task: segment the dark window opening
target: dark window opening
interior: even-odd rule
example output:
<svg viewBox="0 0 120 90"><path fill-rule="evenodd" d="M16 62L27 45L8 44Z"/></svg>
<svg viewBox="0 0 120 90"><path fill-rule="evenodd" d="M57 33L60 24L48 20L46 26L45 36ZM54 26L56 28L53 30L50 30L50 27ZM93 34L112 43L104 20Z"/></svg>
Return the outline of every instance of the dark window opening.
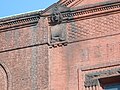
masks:
<svg viewBox="0 0 120 90"><path fill-rule="evenodd" d="M103 89L104 90L120 90L120 76L112 76L114 77L103 78L99 80L101 85Z"/></svg>
<svg viewBox="0 0 120 90"><path fill-rule="evenodd" d="M120 82L119 84L115 84L107 85L104 87L104 90L120 90Z"/></svg>

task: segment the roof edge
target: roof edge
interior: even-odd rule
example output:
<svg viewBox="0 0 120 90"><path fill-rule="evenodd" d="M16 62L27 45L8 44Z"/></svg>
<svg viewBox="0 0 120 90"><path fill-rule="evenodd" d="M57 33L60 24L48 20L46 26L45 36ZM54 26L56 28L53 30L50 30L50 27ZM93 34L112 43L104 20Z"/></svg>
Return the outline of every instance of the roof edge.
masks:
<svg viewBox="0 0 120 90"><path fill-rule="evenodd" d="M32 12L18 15L9 17L1 18L0 21L0 32L5 31L7 30L5 29L9 29L14 28L14 29L23 26L21 27L26 26L32 25L38 22L42 11L34 11L36 12Z"/></svg>
<svg viewBox="0 0 120 90"><path fill-rule="evenodd" d="M87 19L93 17L99 17L105 15L116 13L120 12L120 1L118 0L114 1L113 1L101 3L94 4L82 6L80 6L76 8L70 8L70 10L69 11L61 12L62 16L62 23L74 21L79 20ZM49 15L48 19L49 23L52 23L50 17L51 19L51 15Z"/></svg>
<svg viewBox="0 0 120 90"><path fill-rule="evenodd" d="M18 18L28 17L36 15L40 15L42 11L43 10L39 11L34 11L20 14L18 14L10 16L0 18L0 23L3 22L11 20L20 19Z"/></svg>

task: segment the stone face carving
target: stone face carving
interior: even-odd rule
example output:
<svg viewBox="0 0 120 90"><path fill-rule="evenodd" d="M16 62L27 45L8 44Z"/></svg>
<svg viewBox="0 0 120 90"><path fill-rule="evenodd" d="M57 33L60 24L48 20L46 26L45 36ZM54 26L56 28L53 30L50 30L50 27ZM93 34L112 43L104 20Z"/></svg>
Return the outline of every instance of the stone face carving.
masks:
<svg viewBox="0 0 120 90"><path fill-rule="evenodd" d="M58 25L52 26L51 29L51 43L60 42L67 40L66 39L66 31L65 24L63 25L64 24L60 24Z"/></svg>
<svg viewBox="0 0 120 90"><path fill-rule="evenodd" d="M57 6L54 8L53 7L53 12L50 17L50 24L53 25L60 24L62 21L62 17L63 19L62 15Z"/></svg>
<svg viewBox="0 0 120 90"><path fill-rule="evenodd" d="M98 79L102 78L103 77L111 77L113 75L120 75L120 68L113 68L115 69L105 70L102 71L89 73L85 75L85 84L84 82L85 86L86 87L97 86L99 82L98 83Z"/></svg>

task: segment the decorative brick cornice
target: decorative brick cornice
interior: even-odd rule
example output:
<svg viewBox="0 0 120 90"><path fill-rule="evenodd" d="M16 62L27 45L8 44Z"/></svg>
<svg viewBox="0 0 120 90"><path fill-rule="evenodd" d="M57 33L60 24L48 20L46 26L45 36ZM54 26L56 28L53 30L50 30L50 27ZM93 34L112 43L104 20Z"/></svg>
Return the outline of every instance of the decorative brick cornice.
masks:
<svg viewBox="0 0 120 90"><path fill-rule="evenodd" d="M22 25L22 27L26 25L32 25L38 22L38 21L40 17L40 12L31 12L33 13L28 13L19 15L6 18L0 19L0 33L2 31L6 31L4 30L9 29L17 27L21 27Z"/></svg>
<svg viewBox="0 0 120 90"><path fill-rule="evenodd" d="M60 0L59 3L60 5L70 7L76 5L78 3L80 3L84 0L66 0L62 1Z"/></svg>
<svg viewBox="0 0 120 90"><path fill-rule="evenodd" d="M59 3L62 5L67 6L75 1L76 0L66 0L62 2Z"/></svg>
<svg viewBox="0 0 120 90"><path fill-rule="evenodd" d="M102 15L108 13L120 11L120 1L119 0L115 1L117 0L113 1L111 1L97 4L93 5L84 6L72 9L68 11L62 12L61 13L63 17L63 21L61 22L67 22L71 21L84 19L88 18ZM48 19L50 23L51 14L48 18Z"/></svg>

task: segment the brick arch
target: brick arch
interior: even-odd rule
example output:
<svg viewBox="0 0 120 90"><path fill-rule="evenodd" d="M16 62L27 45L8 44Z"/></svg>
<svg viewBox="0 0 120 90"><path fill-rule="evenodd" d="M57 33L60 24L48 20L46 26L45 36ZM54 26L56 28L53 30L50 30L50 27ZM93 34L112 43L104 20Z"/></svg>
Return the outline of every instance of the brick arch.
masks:
<svg viewBox="0 0 120 90"><path fill-rule="evenodd" d="M0 84L3 84L1 85L0 86L0 90L10 90L10 74L8 69L5 64L0 62Z"/></svg>

